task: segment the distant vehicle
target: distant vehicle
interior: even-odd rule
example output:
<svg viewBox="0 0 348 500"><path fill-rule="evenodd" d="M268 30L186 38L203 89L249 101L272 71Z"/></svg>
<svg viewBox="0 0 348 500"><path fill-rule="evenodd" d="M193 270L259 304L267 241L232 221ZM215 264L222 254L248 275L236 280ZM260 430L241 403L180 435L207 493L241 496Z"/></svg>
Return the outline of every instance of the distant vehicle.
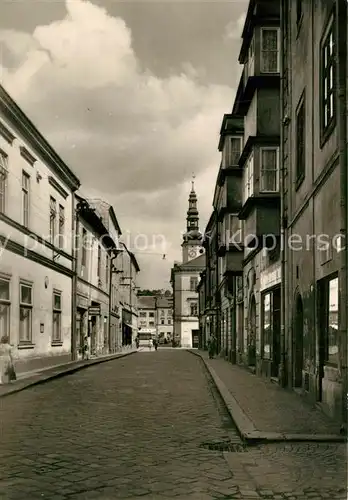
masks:
<svg viewBox="0 0 348 500"><path fill-rule="evenodd" d="M156 336L156 331L155 329L151 329L143 328L138 331L139 345L140 346L148 346L149 339L154 339Z"/></svg>

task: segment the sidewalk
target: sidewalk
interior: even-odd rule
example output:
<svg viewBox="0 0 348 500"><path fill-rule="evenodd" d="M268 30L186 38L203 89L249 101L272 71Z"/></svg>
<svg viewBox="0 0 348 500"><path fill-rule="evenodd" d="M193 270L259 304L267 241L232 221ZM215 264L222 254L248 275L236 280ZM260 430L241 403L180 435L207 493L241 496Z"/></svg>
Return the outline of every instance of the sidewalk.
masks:
<svg viewBox="0 0 348 500"><path fill-rule="evenodd" d="M87 360L71 361L67 363L44 368L43 369L20 373L17 377L17 380L8 384L0 385L0 398L23 390L29 387L43 383L53 379L61 377L65 375L70 374L90 366L120 358L138 352L138 350L134 348L126 348L120 352L109 355L103 355Z"/></svg>
<svg viewBox="0 0 348 500"><path fill-rule="evenodd" d="M340 425L329 418L316 407L292 391L284 389L266 379L254 375L242 367L230 363L221 358L209 359L207 351L188 350L193 354L201 357L212 377L243 439L250 441L309 441L332 442L346 441L345 437L340 435Z"/></svg>

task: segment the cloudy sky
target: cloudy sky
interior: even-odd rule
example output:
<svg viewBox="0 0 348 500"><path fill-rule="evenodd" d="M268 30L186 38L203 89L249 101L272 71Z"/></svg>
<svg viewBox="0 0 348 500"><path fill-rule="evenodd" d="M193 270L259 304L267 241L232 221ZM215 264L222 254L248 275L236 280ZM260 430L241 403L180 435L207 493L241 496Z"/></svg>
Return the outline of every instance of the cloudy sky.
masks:
<svg viewBox="0 0 348 500"><path fill-rule="evenodd" d="M169 288L169 272L174 260L180 260L182 235L184 229L192 174L195 173L201 231L203 231L211 211L213 190L220 159L217 149L219 130L223 113L230 112L241 70L237 60L240 44L240 37L248 0L196 0L191 2L179 0L140 1L94 0L1 0L0 35L0 81L82 182L82 194L101 197L114 206L126 242L135 253L141 268L140 285L149 288Z"/></svg>

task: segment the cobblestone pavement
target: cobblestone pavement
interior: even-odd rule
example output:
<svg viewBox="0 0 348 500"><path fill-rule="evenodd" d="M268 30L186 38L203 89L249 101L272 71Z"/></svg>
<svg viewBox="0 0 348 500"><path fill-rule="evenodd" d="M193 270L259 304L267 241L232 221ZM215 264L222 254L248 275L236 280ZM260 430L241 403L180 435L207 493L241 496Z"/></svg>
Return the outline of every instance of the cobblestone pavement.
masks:
<svg viewBox="0 0 348 500"><path fill-rule="evenodd" d="M132 356L91 367L79 372L9 396L0 401L1 431L0 466L0 499L9 500L63 499L68 500L133 498L162 499L172 498L195 500L226 498L254 499L262 498L299 500L333 498L347 499L345 484L345 444L272 444L243 449L235 429L199 358L184 351L160 350L156 352L142 352ZM228 442L234 445L237 452L216 451L202 447L202 443L209 443L210 449L221 442Z"/></svg>

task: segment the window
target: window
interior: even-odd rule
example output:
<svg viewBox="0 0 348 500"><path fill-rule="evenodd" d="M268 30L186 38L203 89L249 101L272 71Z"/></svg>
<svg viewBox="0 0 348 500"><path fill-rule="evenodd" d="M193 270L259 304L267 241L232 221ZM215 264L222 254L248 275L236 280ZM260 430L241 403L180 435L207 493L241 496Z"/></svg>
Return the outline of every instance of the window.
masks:
<svg viewBox="0 0 348 500"><path fill-rule="evenodd" d="M170 326L171 323L171 319L168 319L167 322Z"/></svg>
<svg viewBox="0 0 348 500"><path fill-rule="evenodd" d="M279 189L279 180L278 157L278 148L261 148L261 163L260 167L261 175L261 181L260 190L263 192L277 192Z"/></svg>
<svg viewBox="0 0 348 500"><path fill-rule="evenodd" d="M239 157L240 159L241 149L241 138L239 137L227 137L226 139L224 153L225 151L225 162L224 160L225 167L238 165Z"/></svg>
<svg viewBox="0 0 348 500"><path fill-rule="evenodd" d="M163 308L161 311L161 317L164 317L165 315L165 311Z"/></svg>
<svg viewBox="0 0 348 500"><path fill-rule="evenodd" d="M254 181L254 176L253 159L253 155L251 154L246 164L244 171L244 202L250 197L253 195L254 189L254 185L253 187Z"/></svg>
<svg viewBox="0 0 348 500"><path fill-rule="evenodd" d="M263 359L271 359L271 350L272 328L272 318L271 313L272 309L271 304L271 300L272 296L271 293L266 293L263 297L263 326L262 330L263 338Z"/></svg>
<svg viewBox="0 0 348 500"><path fill-rule="evenodd" d="M110 274L110 258L108 254L106 254L106 261L105 276L105 280L107 288L109 286Z"/></svg>
<svg viewBox="0 0 348 500"><path fill-rule="evenodd" d="M298 184L305 176L305 102L304 95L297 110L296 123L296 180Z"/></svg>
<svg viewBox="0 0 348 500"><path fill-rule="evenodd" d="M165 320L162 319L161 322L162 326L163 325L165 324Z"/></svg>
<svg viewBox="0 0 348 500"><path fill-rule="evenodd" d="M237 214L230 214L226 217L228 217L227 222L227 229L228 233L227 244L241 244L242 242L242 221L239 219Z"/></svg>
<svg viewBox="0 0 348 500"><path fill-rule="evenodd" d="M154 318L154 314L155 313L151 312L149 313L149 317Z"/></svg>
<svg viewBox="0 0 348 500"><path fill-rule="evenodd" d="M154 322L152 321L150 321L149 324L149 326L154 326Z"/></svg>
<svg viewBox="0 0 348 500"><path fill-rule="evenodd" d="M190 305L190 315L193 316L197 316L198 314L198 306L196 302L192 302Z"/></svg>
<svg viewBox="0 0 348 500"><path fill-rule="evenodd" d="M261 32L261 71L264 73L279 73L279 29L275 28L263 28Z"/></svg>
<svg viewBox="0 0 348 500"><path fill-rule="evenodd" d="M63 248L64 246L64 242L65 224L65 210L63 206L61 205L59 205L59 248Z"/></svg>
<svg viewBox="0 0 348 500"><path fill-rule="evenodd" d="M196 291L196 290L198 283L198 278L194 277L191 277L190 280L190 291Z"/></svg>
<svg viewBox="0 0 348 500"><path fill-rule="evenodd" d="M141 310L140 315L140 317L146 317L146 312L142 312Z"/></svg>
<svg viewBox="0 0 348 500"><path fill-rule="evenodd" d="M0 212L3 213L5 212L6 196L6 187L8 171L8 157L4 152L0 150Z"/></svg>
<svg viewBox="0 0 348 500"><path fill-rule="evenodd" d="M20 313L19 336L19 341L23 343L31 343L32 339L32 306L33 308L32 299L32 285L20 283Z"/></svg>
<svg viewBox="0 0 348 500"><path fill-rule="evenodd" d="M1 278L0 281L0 337L5 336L10 337L10 281L6 279Z"/></svg>
<svg viewBox="0 0 348 500"><path fill-rule="evenodd" d="M98 281L101 282L101 247L98 241L98 246L97 269L97 273Z"/></svg>
<svg viewBox="0 0 348 500"><path fill-rule="evenodd" d="M83 267L86 267L87 261L87 247L86 249L87 241L87 232L85 228L83 228L82 231L82 247L81 252L82 250L82 256L81 263Z"/></svg>
<svg viewBox="0 0 348 500"><path fill-rule="evenodd" d="M22 222L23 226L28 227L29 225L29 205L30 183L30 176L24 171L22 171Z"/></svg>
<svg viewBox="0 0 348 500"><path fill-rule="evenodd" d="M52 197L50 197L50 241L53 245L55 242L56 220L56 214L57 216L56 207L56 200Z"/></svg>
<svg viewBox="0 0 348 500"><path fill-rule="evenodd" d="M338 297L338 277L329 281L328 290L328 339L327 362L337 365L338 363Z"/></svg>
<svg viewBox="0 0 348 500"><path fill-rule="evenodd" d="M52 338L52 342L61 342L61 318L62 314L61 297L61 293L59 292L54 292L53 295L53 325Z"/></svg>
<svg viewBox="0 0 348 500"><path fill-rule="evenodd" d="M326 134L329 128L334 124L335 116L335 93L336 79L335 62L336 48L334 32L335 22L334 16L332 16L331 20L321 46L321 67L322 71L321 80L321 124L322 134Z"/></svg>

